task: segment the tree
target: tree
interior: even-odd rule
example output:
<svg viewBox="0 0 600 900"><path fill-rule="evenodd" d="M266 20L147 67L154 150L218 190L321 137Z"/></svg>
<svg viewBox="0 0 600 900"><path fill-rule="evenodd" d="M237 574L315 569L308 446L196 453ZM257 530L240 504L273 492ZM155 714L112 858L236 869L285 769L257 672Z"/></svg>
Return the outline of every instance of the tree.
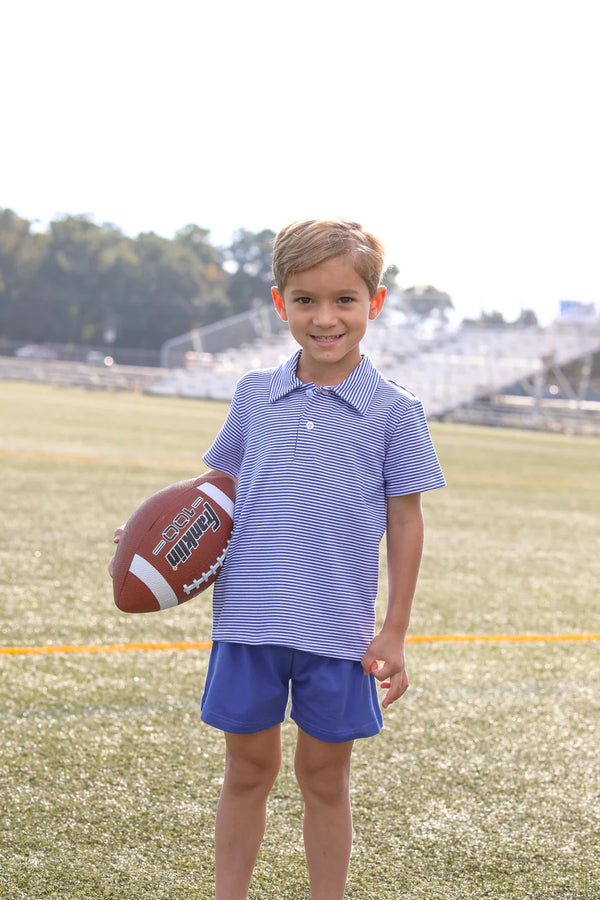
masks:
<svg viewBox="0 0 600 900"><path fill-rule="evenodd" d="M0 210L0 337L39 342L98 344L113 342L116 347L156 349L168 338L251 307L256 298L267 299L271 278L271 255L274 232L237 232L231 247L223 250L211 245L209 231L191 223L170 240L149 232L131 239L110 223L99 225L86 216L65 216L52 222L44 233L33 233L30 224L10 210Z"/></svg>
<svg viewBox="0 0 600 900"><path fill-rule="evenodd" d="M209 240L210 231L194 225L188 225L177 233L175 241L188 250L198 263L195 276L198 294L194 307L197 317L195 327L212 323L231 314L232 310L227 288L229 278L224 268L224 255L222 250L212 245Z"/></svg>
<svg viewBox="0 0 600 900"><path fill-rule="evenodd" d="M111 313L119 301L119 276L124 266L130 265L132 260L130 241L112 224L97 225L85 216L66 216L51 223L49 240L46 246L46 252L37 274L36 284L39 312L44 322L46 340L79 343L102 343L111 321Z"/></svg>
<svg viewBox="0 0 600 900"><path fill-rule="evenodd" d="M386 267L383 273L381 281L383 285L385 285L388 290L397 291L399 290L396 280L399 274L399 268L395 264L391 264Z"/></svg>
<svg viewBox="0 0 600 900"><path fill-rule="evenodd" d="M240 312L251 309L256 300L268 302L273 281L272 270L272 255L275 232L265 229L257 234L240 228L234 235L234 239L231 245L223 251L226 262L226 268L230 275L227 289L233 311Z"/></svg>
<svg viewBox="0 0 600 900"><path fill-rule="evenodd" d="M506 322L502 313L498 311L487 312L482 310L478 319L466 318L464 319L462 324L469 326L478 325L486 327L505 327L508 323Z"/></svg>
<svg viewBox="0 0 600 900"><path fill-rule="evenodd" d="M223 254L209 243L209 232L194 225L182 229L172 241L149 232L131 240L112 224L97 225L86 216L66 216L53 222L45 234L31 234L30 223L3 209L0 213L0 336L13 339L92 344L114 342L116 346L155 349L165 340L187 330L222 318L230 313L231 307L226 291L227 274L223 269Z"/></svg>
<svg viewBox="0 0 600 900"><path fill-rule="evenodd" d="M502 312L495 310L490 312L482 310L478 319L470 318L465 318L461 324L468 326L499 327L530 327L539 325L538 319L534 311L529 309L522 309L519 315L512 323L506 320Z"/></svg>
<svg viewBox="0 0 600 900"><path fill-rule="evenodd" d="M228 314L230 306L226 293L226 277L221 266L218 252L206 243L208 232L189 226L173 240L167 240L151 232L141 234L134 240L135 265L130 271L126 282L127 300L123 307L114 314L119 344L131 347L157 348L167 339L220 318Z"/></svg>
<svg viewBox="0 0 600 900"><path fill-rule="evenodd" d="M47 241L47 235L31 233L31 223L17 216L11 209L0 209L0 337L10 339L25 337L37 333L38 324L36 314L29 301L32 291L31 285L44 254Z"/></svg>
<svg viewBox="0 0 600 900"><path fill-rule="evenodd" d="M435 310L439 316L443 321L447 318L446 311L453 308L452 300L448 294L440 291L431 285L409 287L400 294L400 306L408 316L420 320L424 320L430 317Z"/></svg>
<svg viewBox="0 0 600 900"><path fill-rule="evenodd" d="M515 326L524 327L530 327L537 326L539 323L537 316L534 310L528 309L521 309L520 313L514 324Z"/></svg>

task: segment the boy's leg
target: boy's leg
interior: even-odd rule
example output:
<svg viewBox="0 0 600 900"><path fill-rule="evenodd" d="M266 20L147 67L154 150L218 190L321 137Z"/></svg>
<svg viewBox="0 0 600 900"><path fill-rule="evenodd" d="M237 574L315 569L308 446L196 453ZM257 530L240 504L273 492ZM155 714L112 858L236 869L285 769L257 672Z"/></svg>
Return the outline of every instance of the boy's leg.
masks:
<svg viewBox="0 0 600 900"><path fill-rule="evenodd" d="M295 762L296 775L305 802L304 827L304 836L311 891L311 900L343 900L352 844L352 819L349 794L352 741L341 743L328 743L312 737L299 728Z"/></svg>
<svg viewBox="0 0 600 900"><path fill-rule="evenodd" d="M263 731L252 734L226 734L226 756L224 781L217 810L215 837L216 881L216 900L246 900L253 869L265 830L267 798L278 774L281 762L280 725Z"/></svg>

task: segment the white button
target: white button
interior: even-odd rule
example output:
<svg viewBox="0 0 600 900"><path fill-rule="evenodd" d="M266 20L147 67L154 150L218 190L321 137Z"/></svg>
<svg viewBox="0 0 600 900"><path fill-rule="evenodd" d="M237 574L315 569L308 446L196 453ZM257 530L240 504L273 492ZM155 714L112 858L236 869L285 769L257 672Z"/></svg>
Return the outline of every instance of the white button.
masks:
<svg viewBox="0 0 600 900"><path fill-rule="evenodd" d="M314 427L314 422L310 421L307 421L306 424L306 429L308 430L312 430Z"/></svg>

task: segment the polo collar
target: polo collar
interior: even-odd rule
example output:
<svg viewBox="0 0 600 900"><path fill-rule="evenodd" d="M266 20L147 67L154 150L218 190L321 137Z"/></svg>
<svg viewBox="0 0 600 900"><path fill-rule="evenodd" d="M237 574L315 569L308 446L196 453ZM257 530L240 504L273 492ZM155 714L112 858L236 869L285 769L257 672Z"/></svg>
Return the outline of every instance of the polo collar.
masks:
<svg viewBox="0 0 600 900"><path fill-rule="evenodd" d="M330 387L330 391L356 410L362 415L366 413L377 389L381 376L367 355L363 355L360 363L340 385ZM307 385L296 377L296 369L301 350L298 350L284 363L275 370L271 378L269 397L269 402L273 403L296 390Z"/></svg>

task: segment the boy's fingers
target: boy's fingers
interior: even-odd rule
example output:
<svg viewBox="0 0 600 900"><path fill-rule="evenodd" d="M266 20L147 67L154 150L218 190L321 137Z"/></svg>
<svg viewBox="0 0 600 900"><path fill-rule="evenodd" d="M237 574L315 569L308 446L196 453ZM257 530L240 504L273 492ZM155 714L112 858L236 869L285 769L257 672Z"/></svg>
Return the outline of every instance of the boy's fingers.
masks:
<svg viewBox="0 0 600 900"><path fill-rule="evenodd" d="M114 531L113 542L116 544L118 544L123 533L125 526L126 525L122 525ZM108 571L111 578L114 577L114 572L113 574L114 566L114 555L110 560L108 564Z"/></svg>
<svg viewBox="0 0 600 900"><path fill-rule="evenodd" d="M382 664L380 666L379 661L375 660L373 664L371 671L375 676L378 681L382 681L391 677L393 673L393 669L391 665L386 661L382 661Z"/></svg>
<svg viewBox="0 0 600 900"><path fill-rule="evenodd" d="M377 659L369 658L371 659L363 659L361 662L363 670L365 675L373 674L376 678L381 679L381 677L387 677L385 673L382 675L382 670Z"/></svg>
<svg viewBox="0 0 600 900"><path fill-rule="evenodd" d="M367 675L371 673L374 665L377 665L376 661L372 655L368 653L365 653L361 660L361 664L364 674Z"/></svg>
<svg viewBox="0 0 600 900"><path fill-rule="evenodd" d="M393 677L389 682L381 684L382 687L387 687L388 691L382 701L383 708L387 708L392 703L401 697L406 691L409 685L408 678L405 671L404 671Z"/></svg>
<svg viewBox="0 0 600 900"><path fill-rule="evenodd" d="M363 670L365 674L373 674L378 681L382 681L389 678L395 674L397 670L388 661L364 657L361 662Z"/></svg>
<svg viewBox="0 0 600 900"><path fill-rule="evenodd" d="M395 685L398 681L406 686L400 688L400 693L392 697L388 702L392 702L403 693L408 685L408 680L404 666L400 668L400 664L394 665L386 660L374 658L369 654L365 654L361 661L361 664L365 675L372 674L381 684L381 688L390 688L393 695L395 691Z"/></svg>

